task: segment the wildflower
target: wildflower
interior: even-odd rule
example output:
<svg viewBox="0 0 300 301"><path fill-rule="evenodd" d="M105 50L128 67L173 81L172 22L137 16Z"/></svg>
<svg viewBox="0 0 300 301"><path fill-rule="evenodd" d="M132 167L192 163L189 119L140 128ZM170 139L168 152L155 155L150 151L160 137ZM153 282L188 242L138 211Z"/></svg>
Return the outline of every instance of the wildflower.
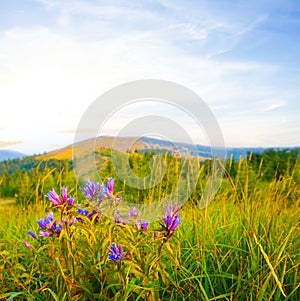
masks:
<svg viewBox="0 0 300 301"><path fill-rule="evenodd" d="M115 199L119 204L122 200L122 197L117 195L118 196L114 196L114 178L110 178L109 177L108 182L106 186L103 182L100 186L101 190L102 190L102 194L100 195L100 199L104 199L102 198L106 197L110 199Z"/></svg>
<svg viewBox="0 0 300 301"><path fill-rule="evenodd" d="M105 196L110 199L113 199L113 195L112 191L108 188L108 184L106 187L106 185L102 183L101 185L101 189L103 193L102 195L101 193L101 198L103 198Z"/></svg>
<svg viewBox="0 0 300 301"><path fill-rule="evenodd" d="M112 244L110 248L107 249L111 252L110 253L107 257L113 261L118 262L125 257L127 257L129 256L129 252L128 250L125 256L123 256L123 249L122 245L119 245L119 248L116 244Z"/></svg>
<svg viewBox="0 0 300 301"><path fill-rule="evenodd" d="M149 223L148 221L143 221L141 218L140 223L135 223L135 227L139 230L146 231L148 229Z"/></svg>
<svg viewBox="0 0 300 301"><path fill-rule="evenodd" d="M114 190L114 178L109 178L108 181L107 187L109 192L113 194Z"/></svg>
<svg viewBox="0 0 300 301"><path fill-rule="evenodd" d="M63 187L62 190L62 201L65 203L67 200L68 196L68 192L66 187Z"/></svg>
<svg viewBox="0 0 300 301"><path fill-rule="evenodd" d="M180 213L179 215L180 206L176 205L173 205L167 206L165 215L163 220L162 229L162 230L166 232L166 238L170 238L173 236L176 229L180 224Z"/></svg>
<svg viewBox="0 0 300 301"><path fill-rule="evenodd" d="M123 199L121 196L117 195L116 198L117 202L120 203Z"/></svg>
<svg viewBox="0 0 300 301"><path fill-rule="evenodd" d="M43 219L39 219L37 222L40 227L40 228L45 229L49 228L49 225L53 222L54 218L53 216L53 212L49 212L47 216Z"/></svg>
<svg viewBox="0 0 300 301"><path fill-rule="evenodd" d="M164 219L164 223L163 230L172 231L174 232L177 227L178 227L181 222L180 221L180 215L178 214L174 216L166 216Z"/></svg>
<svg viewBox="0 0 300 301"><path fill-rule="evenodd" d="M116 213L114 217L114 222L117 224L121 224L121 223L125 225L129 223L129 221L127 220L123 220L122 215L122 213L118 210L116 210Z"/></svg>
<svg viewBox="0 0 300 301"><path fill-rule="evenodd" d="M49 232L40 232L40 236L52 236L53 233L58 234L60 234L62 230L62 224L59 222L58 224L55 220L54 222L53 212L49 212L47 216L43 219L38 220L37 222L39 226L41 229L51 231ZM45 233L49 233L50 234L45 234Z"/></svg>
<svg viewBox="0 0 300 301"><path fill-rule="evenodd" d="M75 198L74 197L70 197L69 202L68 200L68 205L67 210L70 211L71 210L73 205L74 205Z"/></svg>
<svg viewBox="0 0 300 301"><path fill-rule="evenodd" d="M96 219L97 221L100 215L96 210L93 210L90 214L88 210L89 209L83 208L85 209L80 208L76 211L81 215L85 216L90 220L92 220L95 215L97 215ZM76 220L80 221L78 222L83 222L83 219L81 217L77 217Z"/></svg>
<svg viewBox="0 0 300 301"><path fill-rule="evenodd" d="M124 220L120 217L116 217L115 215L114 220L114 222L117 224L122 224L126 225L130 222L128 220Z"/></svg>
<svg viewBox="0 0 300 301"><path fill-rule="evenodd" d="M141 229L142 231L146 231L148 229L149 223L148 221L143 221L141 220L140 226L141 224Z"/></svg>
<svg viewBox="0 0 300 301"><path fill-rule="evenodd" d="M24 240L23 243L27 249L31 249L31 247L28 242Z"/></svg>
<svg viewBox="0 0 300 301"><path fill-rule="evenodd" d="M95 215L98 215L99 218L99 215L97 211L95 210L94 210L89 214L87 216L89 220L92 220Z"/></svg>
<svg viewBox="0 0 300 301"><path fill-rule="evenodd" d="M63 187L62 190L62 194L61 199L58 195L54 189L47 194L46 197L54 204L52 205L59 207L62 211L65 205L66 207L67 205L67 211L71 210L74 203L75 199L74 197L70 197L68 201L68 192L66 187Z"/></svg>
<svg viewBox="0 0 300 301"><path fill-rule="evenodd" d="M28 236L29 234L32 238L36 239L37 238L35 233L33 231L29 230L28 232Z"/></svg>
<svg viewBox="0 0 300 301"><path fill-rule="evenodd" d="M137 211L135 207L131 208L131 209L128 214L129 217L132 218L136 219L140 216L140 212Z"/></svg>
<svg viewBox="0 0 300 301"><path fill-rule="evenodd" d="M96 184L94 181L86 180L86 186L84 188L80 188L80 189L85 196L89 201L91 201L95 200L98 196L100 188L100 186L98 182Z"/></svg>
<svg viewBox="0 0 300 301"><path fill-rule="evenodd" d="M84 209L80 208L77 210L77 214L78 213L82 215L87 216L88 215L88 211L85 207Z"/></svg>
<svg viewBox="0 0 300 301"><path fill-rule="evenodd" d="M49 237L53 235L52 233L48 232L40 231L40 236L43 237Z"/></svg>
<svg viewBox="0 0 300 301"><path fill-rule="evenodd" d="M62 224L60 223L58 223L58 225L55 231L57 233L55 234L60 234L62 230Z"/></svg>
<svg viewBox="0 0 300 301"><path fill-rule="evenodd" d="M60 205L61 203L61 201L58 195L54 189L53 190L49 192L46 196L48 199L49 200L56 206Z"/></svg>

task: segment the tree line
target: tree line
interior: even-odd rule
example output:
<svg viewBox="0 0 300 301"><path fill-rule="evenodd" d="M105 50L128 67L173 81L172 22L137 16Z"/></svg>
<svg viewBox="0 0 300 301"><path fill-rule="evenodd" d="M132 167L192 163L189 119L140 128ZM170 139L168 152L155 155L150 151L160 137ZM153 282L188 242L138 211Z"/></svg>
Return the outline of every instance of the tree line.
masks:
<svg viewBox="0 0 300 301"><path fill-rule="evenodd" d="M116 189L125 195L128 201L137 202L149 202L160 199L176 189L183 190L187 187L195 187L191 195L191 200L197 202L203 192L205 185L212 173L213 160L206 160L200 161L195 174L192 170L195 158L175 158L171 153L141 152L122 153L118 151L103 148L96 151L95 156L100 178L104 181L109 177L114 177ZM52 189L60 190L63 185L72 189L71 193L80 201L81 196L79 186L83 184L77 181L72 160L51 159L42 161L33 156L0 162L0 199L15 199L18 203L27 205L36 202L43 201L46 193ZM259 185L267 187L272 181L279 183L289 178L289 185L300 185L300 177L299 148L278 150L270 149L261 154L249 153L247 157L236 161L231 157L222 163L224 176L221 189L225 189L229 186L234 186L236 194L245 195L245 186L249 192ZM289 193L289 197L292 201L300 196ZM176 185L181 182L185 181L183 185ZM195 176L189 178L188 173ZM187 192L179 191L182 195ZM196 179L197 183L191 183ZM137 185L131 185L135 181Z"/></svg>

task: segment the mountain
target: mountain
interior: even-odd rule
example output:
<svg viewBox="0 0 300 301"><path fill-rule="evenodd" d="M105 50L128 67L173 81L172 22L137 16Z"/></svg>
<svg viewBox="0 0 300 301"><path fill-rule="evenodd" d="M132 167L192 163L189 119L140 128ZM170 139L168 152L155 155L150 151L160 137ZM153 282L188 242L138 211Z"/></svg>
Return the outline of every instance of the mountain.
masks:
<svg viewBox="0 0 300 301"><path fill-rule="evenodd" d="M10 159L13 159L22 158L26 156L25 154L15 151L9 150L0 150L0 162L3 161Z"/></svg>
<svg viewBox="0 0 300 301"><path fill-rule="evenodd" d="M92 139L80 142L74 145L74 149L79 151L83 156L88 150L93 151L102 148L113 148L125 152L131 151L146 152L150 151L176 153L180 154L179 156L185 157L190 155L193 156L198 156L203 159L208 159L212 157L211 147L198 144L194 145L181 142L173 142L154 138L144 137L140 138L134 137L118 137L118 140L111 136L99 136L96 140ZM260 147L248 147L240 148L230 147L226 149L226 157L230 158L232 155L235 160L239 160L242 157L246 157L249 152L262 154L267 149ZM63 148L36 157L41 160L56 159L61 160L66 159L71 160L73 153L73 145L70 145ZM222 151L220 151L220 158L224 155ZM218 150L215 151L218 157Z"/></svg>

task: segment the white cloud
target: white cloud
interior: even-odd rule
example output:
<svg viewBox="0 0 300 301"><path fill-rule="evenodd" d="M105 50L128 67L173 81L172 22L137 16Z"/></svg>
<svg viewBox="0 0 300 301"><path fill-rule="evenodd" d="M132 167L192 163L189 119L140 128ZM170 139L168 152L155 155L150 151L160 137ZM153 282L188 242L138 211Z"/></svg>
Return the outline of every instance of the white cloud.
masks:
<svg viewBox="0 0 300 301"><path fill-rule="evenodd" d="M266 117L263 113L273 112L288 114L280 110L290 107L292 90L283 94L277 83L276 77L281 70L279 65L252 59L219 59L216 55L231 50L239 40L267 20L267 14L253 14L243 20L232 22L232 18L222 16L220 12L214 15L209 8L191 10L179 2L151 1L144 7L125 2L116 6L107 1L94 3L83 1L58 1L40 0L50 11L57 10L56 24L51 27L37 26L23 29L16 27L0 31L0 98L5 109L1 115L1 123L7 128L2 130L6 136L16 140L21 139L40 150L52 143L66 144L72 142L71 138L64 141L59 131L76 128L82 114L91 102L102 93L115 86L128 81L147 78L159 78L173 81L191 88L197 93L211 106L219 120L228 144L264 144L262 139L278 142L279 118L276 114ZM156 5L160 9L150 9L146 6ZM289 125L287 118L283 126ZM187 8L191 15L185 13ZM201 10L200 18L196 18ZM244 132L250 132L245 137Z"/></svg>
<svg viewBox="0 0 300 301"><path fill-rule="evenodd" d="M223 62L194 56L188 56L183 52L149 33L124 36L103 41L89 41L83 42L75 38L44 28L37 28L26 30L16 28L8 31L0 40L1 55L0 66L0 74L1 84L0 97L5 100L6 111L11 113L2 115L2 123L12 128L25 130L33 134L36 127L52 134L64 128L76 128L79 119L86 108L98 95L119 84L131 80L147 78L158 78L171 80L190 87L200 94L209 104L217 106L226 106L228 101L233 106L238 105L237 109L245 110L244 102L251 100L252 107L260 101L261 97L273 97L277 89L267 89L263 83L257 83L255 79L256 74L268 76L276 67L256 62L234 61ZM251 81L252 88L246 91L244 87L250 85L243 80L243 74ZM241 81L235 77L240 75Z"/></svg>
<svg viewBox="0 0 300 301"><path fill-rule="evenodd" d="M22 141L0 141L0 146L1 148L10 146L14 145L21 144L24 142Z"/></svg>
<svg viewBox="0 0 300 301"><path fill-rule="evenodd" d="M286 100L268 100L270 101L265 101L264 104L263 112L266 112L276 110L287 106L288 105L288 101Z"/></svg>

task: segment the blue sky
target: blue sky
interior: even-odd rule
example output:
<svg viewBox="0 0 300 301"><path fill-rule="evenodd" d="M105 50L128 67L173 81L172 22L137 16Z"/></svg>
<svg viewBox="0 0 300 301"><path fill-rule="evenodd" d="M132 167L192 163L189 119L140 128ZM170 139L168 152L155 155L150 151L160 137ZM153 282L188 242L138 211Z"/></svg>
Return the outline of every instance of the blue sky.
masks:
<svg viewBox="0 0 300 301"><path fill-rule="evenodd" d="M0 131L0 149L16 149L29 154L47 151L73 143L75 130L84 111L98 96L117 85L134 80L152 78L174 81L195 91L210 107L219 122L227 146L287 146L300 145L300 122L298 117L300 110L300 1L264 1L135 1L31 0L16 1L0 1L0 90L1 108ZM108 134L113 134L121 125L120 116L110 121L106 129ZM129 108L121 114L124 120L134 118L136 110L148 112L149 108ZM183 120L179 113L174 119Z"/></svg>

